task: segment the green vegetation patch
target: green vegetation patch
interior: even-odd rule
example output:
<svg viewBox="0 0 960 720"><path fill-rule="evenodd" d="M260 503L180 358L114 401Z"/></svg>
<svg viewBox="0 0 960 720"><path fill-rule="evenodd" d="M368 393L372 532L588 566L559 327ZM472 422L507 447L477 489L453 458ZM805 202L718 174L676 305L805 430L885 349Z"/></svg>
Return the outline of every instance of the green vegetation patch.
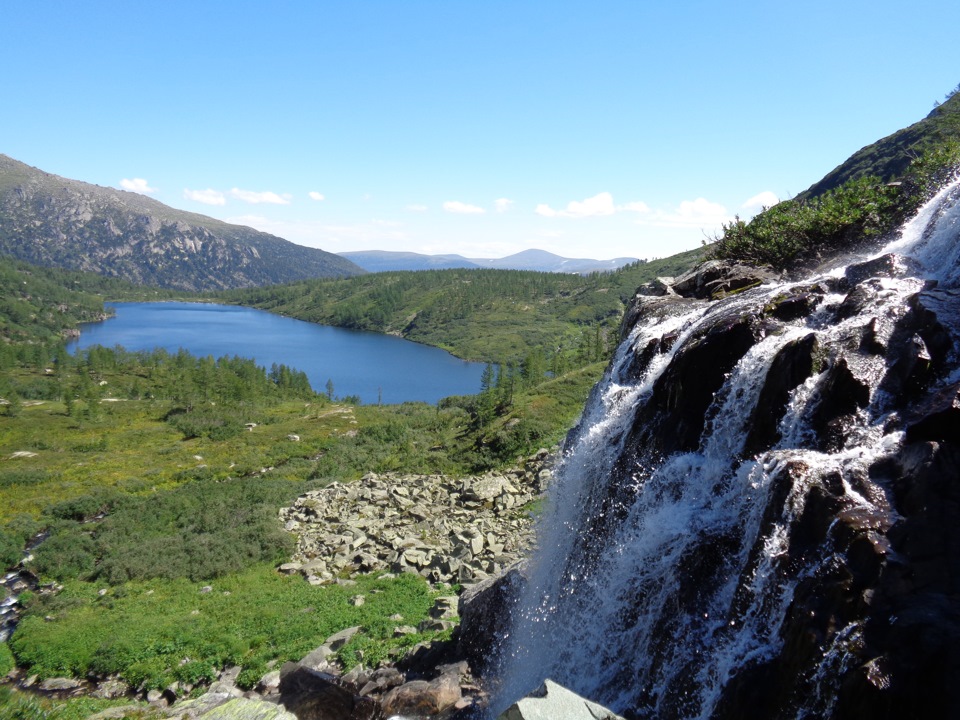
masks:
<svg viewBox="0 0 960 720"><path fill-rule="evenodd" d="M388 333L448 350L461 358L505 364L518 363L533 349L544 355L548 367L559 361L566 369L596 360L586 356L599 327L609 350L624 308L638 286L661 275L676 275L694 266L704 252L698 249L660 260L641 261L609 273L595 273L586 276L516 270L466 269L385 272L338 280L314 280L285 285L222 292L209 296L223 301L250 306L317 323Z"/></svg>
<svg viewBox="0 0 960 720"><path fill-rule="evenodd" d="M51 524L51 536L36 549L31 568L42 576L64 580L72 578L94 579L114 585L135 579L184 577L196 580L216 578L259 562L279 562L292 553L292 538L279 527L276 509L294 499L302 487L281 479L257 477L237 478L218 478L204 469L190 472L190 478L174 489L145 496L117 495L111 499L86 496L52 507L51 514L62 519ZM98 523L82 524L73 518L92 510L110 510Z"/></svg>
<svg viewBox="0 0 960 720"><path fill-rule="evenodd" d="M348 627L360 626L363 632L340 651L341 658L374 667L397 649L428 638L420 634L399 639L393 638L396 625L416 625L427 616L437 594L420 577L406 573L395 578L361 577L354 586L312 586L299 577L279 576L272 566L260 565L222 578L207 586L186 580L133 582L105 590L101 585L74 581L55 597L33 598L10 645L19 665L42 677L120 674L126 682L137 688L162 688L176 680L193 683L211 679L223 666L242 665L248 686L253 684L272 662L298 660L332 634ZM350 602L358 594L366 600L360 607ZM398 614L404 620L389 620Z"/></svg>
<svg viewBox="0 0 960 720"><path fill-rule="evenodd" d="M145 704L135 704L128 698L109 700L85 696L58 700L21 692L7 686L0 686L0 720L84 720L95 714L111 708L124 708L124 712L113 717L135 720L145 720L164 717L159 711Z"/></svg>
<svg viewBox="0 0 960 720"><path fill-rule="evenodd" d="M892 184L875 176L858 175L840 185L814 196L809 193L796 199L783 201L745 222L738 218L724 227L722 234L708 249L708 257L734 260L754 265L767 265L779 270L792 270L809 265L840 251L852 249L865 242L889 233L913 213L951 177L960 163L960 140L950 139L931 148L911 163L901 181Z"/></svg>

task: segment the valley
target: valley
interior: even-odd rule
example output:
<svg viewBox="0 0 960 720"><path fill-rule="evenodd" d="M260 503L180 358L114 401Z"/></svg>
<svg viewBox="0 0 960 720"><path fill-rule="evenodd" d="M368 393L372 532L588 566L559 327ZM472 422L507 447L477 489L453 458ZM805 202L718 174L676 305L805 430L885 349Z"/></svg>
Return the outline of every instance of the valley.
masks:
<svg viewBox="0 0 960 720"><path fill-rule="evenodd" d="M956 93L910 131L914 160L905 166L878 162L900 144L881 141L837 171L846 181L770 207L748 222L735 220L701 250L585 276L497 269L343 272L288 274L237 275L227 255L176 282L186 256L168 252L169 267L151 276L98 251L82 262L70 243L37 243L43 204L3 200L39 221L3 221L4 242L19 242L44 263L99 270L105 277L0 258L4 303L0 310L0 560L36 577L38 588L18 594L16 630L0 647L0 718L158 717L189 702L283 704L306 717L318 685L372 714L411 711L427 696L445 702L420 716L474 718L501 712L550 676L629 718L741 717L758 708L768 717L950 716L958 708L949 688L957 676L955 487L957 443L957 180L960 146L948 131L960 108ZM400 336L486 363L477 394L447 396L434 403L358 404L316 387L299 367L162 350L90 347L74 354L65 348L79 323L104 317L106 300L187 299L233 303L318 323ZM99 203L115 214L122 195L88 195L69 184L51 212L59 234ZM185 220L172 220L147 238L132 233L127 259ZM7 162L36 189L50 182ZM857 174L866 156L877 173ZM182 237L202 236L199 219Z"/></svg>

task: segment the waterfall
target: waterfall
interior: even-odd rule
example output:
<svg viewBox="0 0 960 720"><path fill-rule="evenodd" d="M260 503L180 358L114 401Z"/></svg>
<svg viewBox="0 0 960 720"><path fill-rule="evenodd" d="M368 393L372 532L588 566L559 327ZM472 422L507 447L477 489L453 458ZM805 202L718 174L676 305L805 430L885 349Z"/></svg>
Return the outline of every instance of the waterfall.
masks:
<svg viewBox="0 0 960 720"><path fill-rule="evenodd" d="M711 718L736 715L757 698L753 716L764 717L768 706L784 717L828 717L836 709L838 688L852 668L869 664L865 648L876 642L863 612L882 583L879 570L891 548L885 533L902 518L883 470L897 461L904 445L906 406L960 380L955 368L960 266L960 184L953 182L934 198L878 253L802 282L766 285L716 302L649 297L566 444L539 528L538 550L526 569L527 582L514 609L512 628L501 647L497 711L549 678L630 718ZM871 687L884 687L884 664L877 661ZM936 332L919 322L923 311L937 316ZM835 596L843 599L842 610L828 611Z"/></svg>

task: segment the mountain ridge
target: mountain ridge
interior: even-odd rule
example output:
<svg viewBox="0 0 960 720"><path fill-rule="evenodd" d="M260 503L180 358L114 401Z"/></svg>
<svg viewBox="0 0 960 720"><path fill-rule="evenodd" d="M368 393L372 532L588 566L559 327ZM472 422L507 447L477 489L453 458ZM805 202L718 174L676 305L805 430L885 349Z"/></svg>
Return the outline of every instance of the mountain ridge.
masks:
<svg viewBox="0 0 960 720"><path fill-rule="evenodd" d="M960 93L954 92L943 103L939 104L924 118L887 136L865 146L856 152L814 184L798 195L797 199L814 198L857 178L873 175L885 182L898 181L905 173L912 162L927 150L954 142L960 142Z"/></svg>
<svg viewBox="0 0 960 720"><path fill-rule="evenodd" d="M583 258L567 258L539 249L530 249L500 258L470 258L457 254L425 254L410 252L377 250L344 252L338 254L350 260L369 272L382 272L402 270L454 269L485 268L585 274L595 272L609 272L640 260L633 257L620 257L607 260L599 260Z"/></svg>
<svg viewBox="0 0 960 720"><path fill-rule="evenodd" d="M139 284L193 291L215 290L273 284L320 277L342 277L361 274L365 271L346 259L319 249L304 247L246 226L235 225L196 213L177 210L154 199L136 193L99 186L54 175L0 153L0 253L39 265L94 272Z"/></svg>

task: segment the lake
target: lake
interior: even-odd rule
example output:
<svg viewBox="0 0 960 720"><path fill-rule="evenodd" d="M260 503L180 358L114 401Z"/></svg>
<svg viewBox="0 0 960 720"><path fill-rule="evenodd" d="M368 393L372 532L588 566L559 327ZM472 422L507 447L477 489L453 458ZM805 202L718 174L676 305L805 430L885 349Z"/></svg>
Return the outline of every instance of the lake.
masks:
<svg viewBox="0 0 960 720"><path fill-rule="evenodd" d="M71 352L96 345L107 347L121 346L132 351L163 349L173 353L182 348L197 356L237 356L251 358L268 370L272 364L283 364L306 373L315 391L325 392L328 380L333 382L335 397L358 396L364 404L418 401L433 403L446 396L478 393L484 364L463 361L442 350L387 335L318 325L244 307L202 303L159 302L155 303L107 303L117 314L104 322L82 324L80 338L67 345Z"/></svg>

